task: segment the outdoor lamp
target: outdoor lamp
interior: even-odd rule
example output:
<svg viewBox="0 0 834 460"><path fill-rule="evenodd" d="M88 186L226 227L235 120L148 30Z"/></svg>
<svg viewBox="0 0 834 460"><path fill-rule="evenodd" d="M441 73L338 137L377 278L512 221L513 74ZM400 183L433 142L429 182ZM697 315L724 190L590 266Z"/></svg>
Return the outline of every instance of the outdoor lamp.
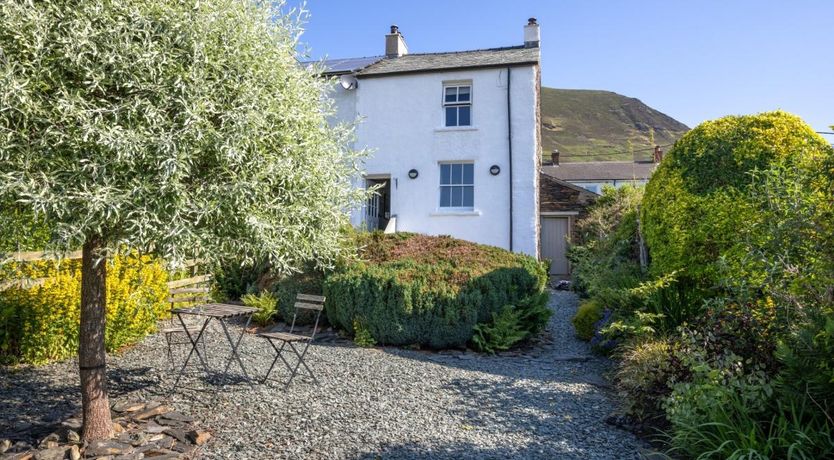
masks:
<svg viewBox="0 0 834 460"><path fill-rule="evenodd" d="M415 179L417 178L419 174L417 170L415 169L411 169L408 173L408 177L411 179Z"/></svg>
<svg viewBox="0 0 834 460"><path fill-rule="evenodd" d="M500 172L500 167L497 165L492 165L489 170L490 174L494 176L497 176Z"/></svg>

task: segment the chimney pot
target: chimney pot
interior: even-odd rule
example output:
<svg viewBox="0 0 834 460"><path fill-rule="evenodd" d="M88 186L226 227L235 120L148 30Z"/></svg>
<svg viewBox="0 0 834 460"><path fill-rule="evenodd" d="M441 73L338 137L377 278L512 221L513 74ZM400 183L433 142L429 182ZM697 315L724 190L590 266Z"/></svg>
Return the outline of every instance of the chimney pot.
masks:
<svg viewBox="0 0 834 460"><path fill-rule="evenodd" d="M558 149L554 149L551 154L551 158L553 166L559 166L560 153Z"/></svg>
<svg viewBox="0 0 834 460"><path fill-rule="evenodd" d="M528 23L524 27L524 48L538 48L540 45L540 27L538 23L536 18L532 17L528 19Z"/></svg>
<svg viewBox="0 0 834 460"><path fill-rule="evenodd" d="M398 33L398 26L396 25L391 25L390 28L390 32L391 34L395 34Z"/></svg>

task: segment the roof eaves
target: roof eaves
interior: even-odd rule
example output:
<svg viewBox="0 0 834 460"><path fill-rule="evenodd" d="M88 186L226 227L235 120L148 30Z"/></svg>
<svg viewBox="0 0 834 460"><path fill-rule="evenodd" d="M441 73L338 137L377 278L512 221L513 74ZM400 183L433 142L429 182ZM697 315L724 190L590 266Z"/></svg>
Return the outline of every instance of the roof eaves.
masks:
<svg viewBox="0 0 834 460"><path fill-rule="evenodd" d="M506 63L480 64L476 65L465 65L450 67L441 67L420 69L381 71L370 73L357 72L357 77L364 78L384 77L385 76L426 73L447 72L451 71L494 68L519 67L539 64L539 61L518 61L520 62Z"/></svg>

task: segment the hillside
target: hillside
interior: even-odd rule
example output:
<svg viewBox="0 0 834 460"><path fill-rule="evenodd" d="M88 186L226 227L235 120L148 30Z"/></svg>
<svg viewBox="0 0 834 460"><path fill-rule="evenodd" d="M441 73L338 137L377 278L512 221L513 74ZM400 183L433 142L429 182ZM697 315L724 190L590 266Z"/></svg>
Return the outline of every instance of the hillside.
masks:
<svg viewBox="0 0 834 460"><path fill-rule="evenodd" d="M676 120L646 105L636 98L630 98L610 91L559 89L542 87L542 130L544 159L548 160L550 151L557 148L561 153L561 161L632 160L631 150L638 159L651 158L653 146L671 144L690 128ZM650 140L653 128L654 143Z"/></svg>

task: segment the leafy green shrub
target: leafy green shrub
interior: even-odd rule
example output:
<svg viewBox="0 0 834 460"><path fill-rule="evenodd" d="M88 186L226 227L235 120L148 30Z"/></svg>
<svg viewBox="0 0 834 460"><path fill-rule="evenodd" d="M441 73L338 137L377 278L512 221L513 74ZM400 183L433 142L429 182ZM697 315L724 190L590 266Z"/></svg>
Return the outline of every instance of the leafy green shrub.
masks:
<svg viewBox="0 0 834 460"><path fill-rule="evenodd" d="M825 427L829 433L834 433L834 420L830 415L834 410L834 315L829 312L817 316L778 344L776 354L780 367L776 379L776 386L783 399L794 406L809 407L816 410L808 411L806 421Z"/></svg>
<svg viewBox="0 0 834 460"><path fill-rule="evenodd" d="M265 276L269 276L270 265L266 261L254 262L247 262L243 263L237 260L227 260L221 264L215 272L213 277L216 288L225 298L233 300L242 299L243 295L259 292L263 288L259 284Z"/></svg>
<svg viewBox="0 0 834 460"><path fill-rule="evenodd" d="M271 292L263 292L259 294L246 294L241 299L246 306L253 307L258 310L251 316L255 323L261 326L265 326L271 323L277 311L277 304L278 300Z"/></svg>
<svg viewBox="0 0 834 460"><path fill-rule="evenodd" d="M492 313L492 321L475 325L472 340L475 349L482 352L492 353L509 349L514 345L527 337L527 332L521 328L518 313L511 304L502 308L499 313Z"/></svg>
<svg viewBox="0 0 834 460"><path fill-rule="evenodd" d="M594 336L595 326L602 318L604 309L599 301L595 299L591 299L582 302L572 320L573 325L577 335L580 339L588 341Z"/></svg>
<svg viewBox="0 0 834 460"><path fill-rule="evenodd" d="M0 252L33 251L46 247L50 239L50 227L34 217L30 211L12 202L0 202L0 226L3 230L0 234Z"/></svg>
<svg viewBox="0 0 834 460"><path fill-rule="evenodd" d="M762 369L746 370L740 365L743 360L729 351L716 358L707 358L697 346L698 337L694 334L688 343L695 346L684 347L677 355L687 371L691 373L688 379L673 384L671 393L664 403L664 408L672 430L670 441L674 453L682 453L689 457L698 457L706 454L706 458L731 458L743 445L733 443L740 440L726 436L732 431L740 431L738 427L749 428L766 412L767 404L773 393L772 385ZM721 426L722 420L726 426Z"/></svg>
<svg viewBox="0 0 834 460"><path fill-rule="evenodd" d="M736 249L743 243L738 234L746 229L754 233L763 217L751 199L753 179L751 172L782 166L799 169L813 170L833 155L831 146L798 117L778 111L750 116L731 116L703 123L683 136L664 158L647 185L642 208L643 227L651 258L651 272L657 276L679 271L679 281L694 294L683 296L693 303L720 293L722 258L731 253L745 255Z"/></svg>
<svg viewBox="0 0 834 460"><path fill-rule="evenodd" d="M605 187L602 196L590 207L586 216L578 220L576 226L576 243L569 248L568 256L572 264L573 280L574 288L584 295L598 299L605 308L630 310L636 308L635 301L629 294L628 290L637 286L644 278L640 264L640 239L638 213L643 194L643 188L627 185L619 188Z"/></svg>
<svg viewBox="0 0 834 460"><path fill-rule="evenodd" d="M640 311L636 311L629 315L621 315L612 319L607 323L598 328L598 334L605 338L606 341L612 344L623 344L631 342L641 342L649 339L657 335L657 329L656 325L663 319L662 315Z"/></svg>
<svg viewBox="0 0 834 460"><path fill-rule="evenodd" d="M368 329L364 326L362 321L358 318L356 318L353 323L354 337L354 343L358 346L365 348L374 347L377 343L373 336Z"/></svg>
<svg viewBox="0 0 834 460"><path fill-rule="evenodd" d="M39 364L74 356L78 350L78 336L80 316L80 260L57 263L50 261L7 264L3 281L30 278L45 278L44 283L27 289L13 288L0 291L0 360L7 362L21 362ZM107 297L105 345L108 351L114 351L138 341L155 330L157 319L168 316L169 305L166 301L168 293L167 284L168 274L158 260L146 256L120 255L107 262Z"/></svg>
<svg viewBox="0 0 834 460"><path fill-rule="evenodd" d="M527 297L514 304L514 308L517 314L521 328L526 331L528 336L533 336L538 334L543 331L549 322L553 312L548 306L549 296L549 292L544 291ZM549 268L545 267L545 273L549 273Z"/></svg>
<svg viewBox="0 0 834 460"><path fill-rule="evenodd" d="M502 308L499 313L493 313L491 321L475 325L472 340L473 347L478 351L492 353L509 349L518 343L541 332L548 322L553 310L547 307L548 294L542 293L521 300L517 305L507 305Z"/></svg>
<svg viewBox="0 0 834 460"><path fill-rule="evenodd" d="M626 413L642 421L649 420L656 421L661 420L664 416L661 405L664 398L668 396L671 390L668 385L668 381L671 376L673 346L666 340L652 340L627 345L620 351L616 374L616 386Z"/></svg>
<svg viewBox="0 0 834 460"><path fill-rule="evenodd" d="M321 295L323 291L323 286L325 274L322 270L309 265L301 272L281 277L273 284L272 289L278 299L278 313L285 321L289 321L295 313L295 303L297 294L301 293L304 294ZM296 324L302 325L313 324L316 316L313 311L305 310L299 310L296 320Z"/></svg>
<svg viewBox="0 0 834 460"><path fill-rule="evenodd" d="M327 276L323 290L327 297L326 310L329 322L353 335L354 319L362 318L368 330L378 343L394 345L418 344L434 348L463 347L472 337L475 324L487 322L506 305L517 305L526 298L542 293L547 279L545 265L528 256L512 253L498 248L476 244L444 236L434 237L407 233L385 234L359 234L357 238L361 260L350 263L340 271Z"/></svg>

